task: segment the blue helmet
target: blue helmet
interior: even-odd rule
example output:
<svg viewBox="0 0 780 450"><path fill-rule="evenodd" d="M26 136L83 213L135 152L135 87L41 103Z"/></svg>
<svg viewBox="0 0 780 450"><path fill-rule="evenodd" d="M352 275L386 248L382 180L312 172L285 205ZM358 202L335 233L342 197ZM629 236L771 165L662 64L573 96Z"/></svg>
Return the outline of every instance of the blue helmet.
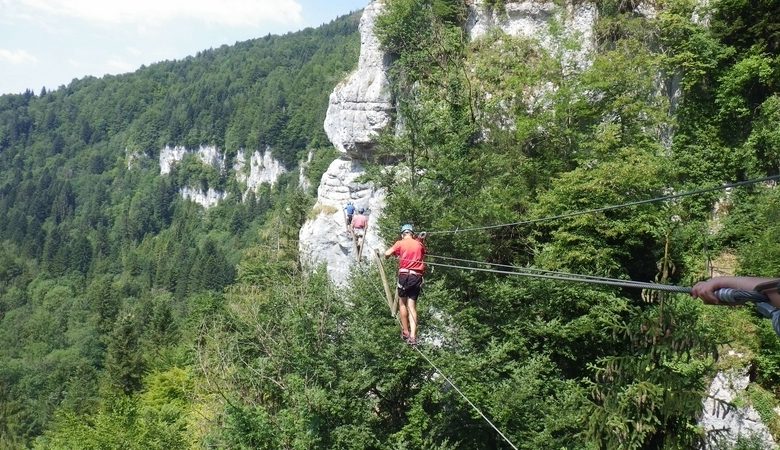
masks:
<svg viewBox="0 0 780 450"><path fill-rule="evenodd" d="M410 224L406 224L401 227L401 234L403 234L405 232L409 232L414 233L413 226Z"/></svg>

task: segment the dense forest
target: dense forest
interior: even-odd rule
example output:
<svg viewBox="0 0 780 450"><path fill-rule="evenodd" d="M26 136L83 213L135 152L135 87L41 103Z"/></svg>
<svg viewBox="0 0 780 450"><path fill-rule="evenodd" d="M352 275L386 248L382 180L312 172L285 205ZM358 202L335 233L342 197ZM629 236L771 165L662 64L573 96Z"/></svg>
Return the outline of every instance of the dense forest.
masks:
<svg viewBox="0 0 780 450"><path fill-rule="evenodd" d="M596 53L584 70L562 55L578 44L552 25L557 52L537 41L495 32L471 42L464 30L468 5L462 0L387 0L376 32L393 61L389 72L401 126L381 136L366 178L388 189L387 206L379 223L388 245L404 221L429 231L430 273L419 305L422 335L418 354L398 339L398 325L388 313L375 266L356 267L348 289L332 286L322 272L304 273L298 264L298 231L314 200L290 174L240 201L244 186L192 161L161 177L155 159L165 145L215 145L233 159L239 150L268 148L291 169L311 149L317 155L308 175L316 180L334 154L322 129L329 92L358 63L358 12L318 28L205 51L184 60L155 64L127 75L79 80L54 91L0 96L0 448L432 448L509 448L508 444L440 375L444 372L519 449L695 448L703 436L697 421L710 380L718 370L750 366L754 382L739 402L753 404L775 437L780 439L780 337L749 307L711 307L687 296L517 277L437 266L436 255L487 263L689 286L717 270L760 276L780 275L780 194L771 182L554 220L547 217L779 174L780 149L780 2L731 0L657 2L654 14L640 14L638 1L597 0ZM208 211L179 197L179 188L194 182L216 185L234 195ZM745 437L737 448L761 448ZM129 155L146 155L139 164L128 165ZM507 1L490 1L499 14Z"/></svg>
<svg viewBox="0 0 780 450"><path fill-rule="evenodd" d="M318 28L280 36L270 36L206 51L183 60L158 63L128 75L81 79L54 91L0 96L0 273L0 448L27 448L46 431L82 435L61 441L69 448L88 448L94 445L115 446L110 442L131 442L139 448L172 448L201 437L182 433L189 418L174 406L193 394L185 385L197 386L193 347L202 319L223 302L223 291L238 280L256 283L296 265L297 233L311 203L309 193L299 192L297 174L284 176L273 188L266 185L241 201L246 186L195 159L185 161L168 176L161 176L156 157L165 145L214 145L232 159L241 150L271 149L275 157L291 168L312 149L316 156L308 175L317 179L324 169L319 159L333 156L322 127L329 95L334 85L356 66L359 48L358 12ZM231 193L226 201L207 211L179 196L180 187L205 182ZM162 396L147 415L140 401L157 382ZM42 448L58 447L56 436Z"/></svg>

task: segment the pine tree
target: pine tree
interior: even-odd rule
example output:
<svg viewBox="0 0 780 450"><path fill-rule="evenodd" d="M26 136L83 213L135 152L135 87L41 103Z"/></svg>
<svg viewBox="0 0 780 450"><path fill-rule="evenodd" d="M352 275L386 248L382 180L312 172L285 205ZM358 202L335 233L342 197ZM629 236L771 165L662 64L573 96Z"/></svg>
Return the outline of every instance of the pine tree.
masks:
<svg viewBox="0 0 780 450"><path fill-rule="evenodd" d="M112 385L120 389L126 394L130 394L139 390L142 385L142 379L145 369L144 358L141 351L140 340L141 331L135 315L131 313L123 313L117 320L108 340L105 367L108 377Z"/></svg>

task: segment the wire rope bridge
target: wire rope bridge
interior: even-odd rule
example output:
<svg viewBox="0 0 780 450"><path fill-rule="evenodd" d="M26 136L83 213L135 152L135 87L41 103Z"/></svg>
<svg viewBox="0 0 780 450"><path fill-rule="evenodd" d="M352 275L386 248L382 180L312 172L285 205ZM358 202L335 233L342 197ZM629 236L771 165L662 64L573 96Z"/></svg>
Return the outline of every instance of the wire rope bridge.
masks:
<svg viewBox="0 0 780 450"><path fill-rule="evenodd" d="M485 272L511 276L520 276L570 282L576 282L655 291L690 294L692 287L679 286L553 271L428 254L426 257L445 262L426 262L426 264L437 267L480 272ZM779 180L780 175L776 175L734 183L726 184L643 200L560 214L552 216L504 224L462 228L451 230L428 231L426 235L445 234L484 230L544 222L646 204L671 200L684 197ZM772 320L773 329L780 337L780 310L771 304L765 292L776 291L780 285L780 279L756 286L754 291L727 288L719 289L714 293L721 303L732 305L737 305L752 302L761 315ZM518 449L507 436L455 385L451 378L444 374L417 345L411 346L499 435L512 449ZM385 297L391 314L401 324L397 315L398 303L398 293L393 294L388 282L381 255L377 251L375 258L383 284Z"/></svg>

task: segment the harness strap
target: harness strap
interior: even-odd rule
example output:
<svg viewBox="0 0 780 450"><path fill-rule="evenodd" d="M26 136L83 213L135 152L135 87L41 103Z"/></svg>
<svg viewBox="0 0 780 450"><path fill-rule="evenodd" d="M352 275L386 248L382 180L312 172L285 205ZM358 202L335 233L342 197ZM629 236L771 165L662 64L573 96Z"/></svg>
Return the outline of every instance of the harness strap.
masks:
<svg viewBox="0 0 780 450"><path fill-rule="evenodd" d="M422 273L409 269L399 269L399 274L407 273L410 274L415 275L422 276Z"/></svg>

